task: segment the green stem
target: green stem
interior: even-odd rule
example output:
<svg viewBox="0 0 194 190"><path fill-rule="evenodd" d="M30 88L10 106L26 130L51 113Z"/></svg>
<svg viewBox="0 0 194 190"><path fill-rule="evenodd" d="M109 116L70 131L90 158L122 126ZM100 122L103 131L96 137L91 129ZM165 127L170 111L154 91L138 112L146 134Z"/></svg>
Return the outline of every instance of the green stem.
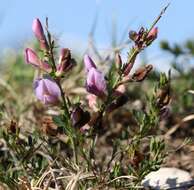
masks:
<svg viewBox="0 0 194 190"><path fill-rule="evenodd" d="M55 62L53 48L54 48L53 46L55 45L53 45L50 33L47 30L47 34L49 49L49 55L52 66L52 69L55 74L57 67L56 69L56 64ZM60 90L63 103L63 109L65 113L65 115L69 120L70 116L68 109L66 100L65 96L65 92L64 94L60 81L57 79L55 79L55 81L57 84Z"/></svg>
<svg viewBox="0 0 194 190"><path fill-rule="evenodd" d="M77 166L78 161L77 150L77 146L76 146L74 137L70 137L72 145L73 153L74 162Z"/></svg>
<svg viewBox="0 0 194 190"><path fill-rule="evenodd" d="M170 4L169 2L167 5L167 6L164 7L157 18L155 19L153 23L149 29L147 33L149 33L151 31L161 18L163 16Z"/></svg>
<svg viewBox="0 0 194 190"><path fill-rule="evenodd" d="M68 120L68 124L66 124L70 126L70 121L69 123L70 117L70 115L66 99L65 94L62 88L61 82L59 81L61 80L55 77L53 77L59 88L61 93L62 103L63 101L62 109L64 110L64 114L67 120ZM49 57L51 62L52 68L52 72L55 73L57 69L54 57L54 50L53 52L54 46L54 42L53 44L51 36L50 34L48 30L47 29L47 34L49 49ZM70 134L69 136L72 146L74 161L75 165L76 164L78 163L77 148L76 141L75 137Z"/></svg>
<svg viewBox="0 0 194 190"><path fill-rule="evenodd" d="M70 118L70 116L69 111L67 106L67 102L65 97L65 93L63 91L60 81L56 80L55 80L59 88L61 93L61 97L63 102L63 109L65 113L65 117L66 115L69 120Z"/></svg>

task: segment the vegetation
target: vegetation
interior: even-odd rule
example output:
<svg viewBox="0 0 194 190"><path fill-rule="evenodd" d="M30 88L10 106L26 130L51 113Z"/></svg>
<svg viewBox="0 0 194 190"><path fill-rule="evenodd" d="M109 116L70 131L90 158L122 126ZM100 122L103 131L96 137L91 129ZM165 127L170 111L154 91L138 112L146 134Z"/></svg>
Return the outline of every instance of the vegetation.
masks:
<svg viewBox="0 0 194 190"><path fill-rule="evenodd" d="M1 113L0 134L0 181L3 188L29 190L64 189L68 190L79 189L143 189L141 182L147 174L158 169L163 165L172 163L168 160L172 154L171 148L173 147L173 155L177 155L177 160L181 151L190 152L193 146L189 144L193 134L189 127L192 125L193 115L193 104L194 98L192 89L194 85L192 80L193 70L188 70L182 67L186 59L192 60L194 54L193 41L188 41L185 46L177 45L171 45L167 42L161 42L161 47L174 57L172 66L177 72L176 76L170 73L159 73L153 69L152 65L143 65L135 71L132 70L138 55L152 44L157 39L158 31L156 24L165 12L165 8L149 29L141 27L139 31L129 31L129 38L133 44L128 53L127 62L123 63L120 53L123 49L115 48L108 58L102 59L97 65L87 53L83 58L66 48L62 48L58 54L58 48L53 36L50 32L47 18L45 30L38 18L33 21L33 31L37 39L38 44L34 50L26 47L24 60L23 51L8 57L4 57L6 64L2 64L0 84L0 109ZM184 167L192 172L194 167ZM187 156L192 158L192 152Z"/></svg>

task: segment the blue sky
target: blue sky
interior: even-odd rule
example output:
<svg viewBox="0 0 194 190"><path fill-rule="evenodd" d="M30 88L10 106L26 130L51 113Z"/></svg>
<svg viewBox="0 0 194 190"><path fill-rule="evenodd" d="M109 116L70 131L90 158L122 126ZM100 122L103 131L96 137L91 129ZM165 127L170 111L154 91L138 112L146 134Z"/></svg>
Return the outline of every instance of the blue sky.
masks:
<svg viewBox="0 0 194 190"><path fill-rule="evenodd" d="M169 2L172 2L164 17L160 21L158 25L159 29L159 36L157 41L154 45L151 50L157 51L159 45L159 41L163 39L167 39L172 42L181 42L186 39L194 36L194 24L193 20L194 16L194 0L141 0L137 1L131 0L30 0L5 0L1 2L0 11L0 48L9 48L18 46L21 47L24 41L32 39L33 35L31 30L31 26L33 18L38 17L43 21L47 15L50 21L50 28L56 35L61 36L64 45L78 42L76 46L78 49L87 41L90 30L96 14L98 15L97 28L95 33L95 37L98 44L101 44L104 48L108 47L111 37L112 21L116 20L118 31L117 29L118 36L121 36L126 28L133 29L138 29L141 25L145 26L149 26L159 13L162 8ZM127 40L128 31L124 36Z"/></svg>

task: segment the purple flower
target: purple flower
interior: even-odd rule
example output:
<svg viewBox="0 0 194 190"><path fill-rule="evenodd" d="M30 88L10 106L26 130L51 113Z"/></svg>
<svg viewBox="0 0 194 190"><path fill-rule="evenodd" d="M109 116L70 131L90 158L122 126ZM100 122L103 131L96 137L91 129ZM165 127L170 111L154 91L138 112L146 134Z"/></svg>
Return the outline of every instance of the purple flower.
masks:
<svg viewBox="0 0 194 190"><path fill-rule="evenodd" d="M34 83L34 88L36 97L42 102L47 105L55 105L60 102L59 101L61 96L61 94L60 90L57 84L53 80L45 78L41 78L43 79L37 79Z"/></svg>
<svg viewBox="0 0 194 190"><path fill-rule="evenodd" d="M36 37L40 43L41 48L43 49L47 49L48 47L46 39L42 25L39 19L37 18L33 20L32 29Z"/></svg>
<svg viewBox="0 0 194 190"><path fill-rule="evenodd" d="M51 70L51 68L49 64L40 60L38 56L35 51L29 48L26 48L25 51L25 59L27 64L32 64L32 65L41 69L47 72L50 72Z"/></svg>
<svg viewBox="0 0 194 190"><path fill-rule="evenodd" d="M102 98L105 96L106 92L106 83L104 75L98 70L95 64L91 58L86 54L84 57L85 68L87 73L86 86L86 90L90 93Z"/></svg>
<svg viewBox="0 0 194 190"><path fill-rule="evenodd" d="M102 73L95 68L93 66L89 71L87 75L86 86L86 88L88 92L93 94L99 97L103 98L105 96L106 92L106 83L105 78L103 74L104 73Z"/></svg>
<svg viewBox="0 0 194 190"><path fill-rule="evenodd" d="M89 58L91 57L86 54L84 57L84 62L87 74L91 68L97 68L95 64L91 58Z"/></svg>

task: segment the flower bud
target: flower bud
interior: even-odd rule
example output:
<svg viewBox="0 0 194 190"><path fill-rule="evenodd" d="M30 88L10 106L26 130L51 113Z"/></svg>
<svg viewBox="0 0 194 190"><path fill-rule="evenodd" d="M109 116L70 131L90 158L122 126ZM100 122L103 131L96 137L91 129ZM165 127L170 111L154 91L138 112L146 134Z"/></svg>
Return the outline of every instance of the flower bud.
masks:
<svg viewBox="0 0 194 190"><path fill-rule="evenodd" d="M29 48L26 48L25 51L25 57L26 63L31 64L34 66L38 67L40 65L40 61L37 54L36 53L36 52Z"/></svg>
<svg viewBox="0 0 194 190"><path fill-rule="evenodd" d="M71 54L69 49L65 48L64 47L61 51L59 59L59 64L57 66L56 76L61 76L66 72L67 72L75 65L75 61L72 59L71 58Z"/></svg>
<svg viewBox="0 0 194 190"><path fill-rule="evenodd" d="M82 108L78 105L73 109L73 110L71 114L72 125L77 128L80 128L89 122L90 118L90 116L89 112L86 111L85 113Z"/></svg>
<svg viewBox="0 0 194 190"><path fill-rule="evenodd" d="M125 76L129 74L131 70L132 69L136 59L137 55L136 55L132 58L134 59L130 59L132 60L124 66L123 72Z"/></svg>
<svg viewBox="0 0 194 190"><path fill-rule="evenodd" d="M152 41L156 39L158 34L158 29L159 28L156 27L152 28L152 30L148 33L147 38L147 40L152 42Z"/></svg>
<svg viewBox="0 0 194 190"><path fill-rule="evenodd" d="M25 51L25 59L27 64L30 64L43 70L47 72L50 72L51 70L51 68L49 64L40 60L38 56L35 51L29 48L26 48Z"/></svg>
<svg viewBox="0 0 194 190"><path fill-rule="evenodd" d="M88 73L91 68L97 68L95 64L91 58L89 58L91 57L86 54L84 57L84 61L86 72Z"/></svg>
<svg viewBox="0 0 194 190"><path fill-rule="evenodd" d="M37 79L34 83L34 88L36 97L43 103L47 105L54 105L58 104L60 100L61 94L60 90L57 84L53 80L45 78L41 78L43 79Z"/></svg>
<svg viewBox="0 0 194 190"><path fill-rule="evenodd" d="M48 47L48 46L44 32L42 25L39 19L37 18L33 20L32 29L36 37L40 43L41 48L43 49L47 49Z"/></svg>
<svg viewBox="0 0 194 190"><path fill-rule="evenodd" d="M121 57L119 53L116 53L115 58L115 63L117 68L120 69L122 66L122 61Z"/></svg>
<svg viewBox="0 0 194 190"><path fill-rule="evenodd" d="M132 41L136 41L136 40L138 37L138 35L136 31L129 31L129 37Z"/></svg>
<svg viewBox="0 0 194 190"><path fill-rule="evenodd" d="M142 27L141 27L138 32L132 31L129 32L129 38L134 41L135 45L135 47L139 50L143 49L145 46L144 39L145 29Z"/></svg>

